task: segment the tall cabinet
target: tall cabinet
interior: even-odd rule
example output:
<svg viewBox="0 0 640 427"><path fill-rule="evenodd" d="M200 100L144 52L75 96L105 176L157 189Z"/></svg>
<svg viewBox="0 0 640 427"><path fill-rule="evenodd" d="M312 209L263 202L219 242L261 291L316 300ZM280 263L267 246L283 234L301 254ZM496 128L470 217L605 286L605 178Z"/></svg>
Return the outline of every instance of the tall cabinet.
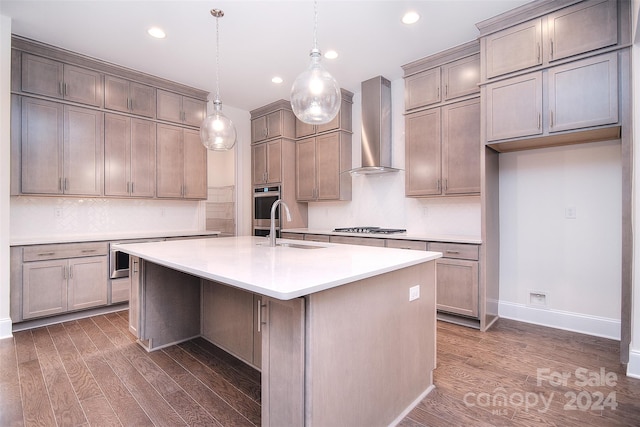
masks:
<svg viewBox="0 0 640 427"><path fill-rule="evenodd" d="M485 268L480 271L480 287L484 290L487 300L498 301L500 260L499 231L499 153L597 141L620 140L622 153L622 193L621 354L622 362L626 362L630 340L632 240L631 217L632 183L630 73L631 19L630 2L611 0L546 0L536 1L476 24L480 32L481 73L480 82L483 116L482 128L481 171L481 230L483 243L479 257L486 259ZM488 324L498 315L497 305L493 303L484 315Z"/></svg>

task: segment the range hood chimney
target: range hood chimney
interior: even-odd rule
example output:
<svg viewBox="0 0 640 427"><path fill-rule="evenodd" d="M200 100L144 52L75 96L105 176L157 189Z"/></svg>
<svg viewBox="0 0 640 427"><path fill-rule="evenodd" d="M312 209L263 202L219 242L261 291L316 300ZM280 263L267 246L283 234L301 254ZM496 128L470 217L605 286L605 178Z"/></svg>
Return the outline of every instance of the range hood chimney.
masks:
<svg viewBox="0 0 640 427"><path fill-rule="evenodd" d="M391 82L382 76L378 76L361 83L362 130L361 134L362 154L362 167L350 170L351 175L372 174L377 174L400 171L391 167L392 148L391 115Z"/></svg>

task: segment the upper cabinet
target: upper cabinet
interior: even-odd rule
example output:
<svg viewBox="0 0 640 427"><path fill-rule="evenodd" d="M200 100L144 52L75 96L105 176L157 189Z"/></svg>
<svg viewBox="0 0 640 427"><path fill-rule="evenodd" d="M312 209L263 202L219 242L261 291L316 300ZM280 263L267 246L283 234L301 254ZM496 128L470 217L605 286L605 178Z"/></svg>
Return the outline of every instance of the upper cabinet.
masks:
<svg viewBox="0 0 640 427"><path fill-rule="evenodd" d="M42 57L24 53L22 59L21 90L25 92L100 107L103 103L103 93L102 74L94 71Z"/></svg>
<svg viewBox="0 0 640 427"><path fill-rule="evenodd" d="M426 58L418 60L403 66L405 73L405 110L410 111L443 103L479 93L480 64L479 45L474 41Z"/></svg>
<svg viewBox="0 0 640 427"><path fill-rule="evenodd" d="M353 93L341 88L341 106L339 112L333 120L325 124L319 125L314 125L305 123L296 118L295 129L295 134L296 138L304 138L319 133L341 130L352 131L352 115Z"/></svg>
<svg viewBox="0 0 640 427"><path fill-rule="evenodd" d="M206 103L196 99L171 92L157 89L157 119L192 126L200 126L206 115Z"/></svg>
<svg viewBox="0 0 640 427"><path fill-rule="evenodd" d="M284 100L280 100L255 110L251 111L251 143L253 144L276 138L295 138L295 128L296 124L294 115L289 102Z"/></svg>
<svg viewBox="0 0 640 427"><path fill-rule="evenodd" d="M483 38L486 80L538 66L547 65L560 60L618 44L618 2L614 0L588 0L553 12L538 18L497 31L489 33ZM485 24L490 28L492 19L479 24L481 31Z"/></svg>
<svg viewBox="0 0 640 427"><path fill-rule="evenodd" d="M105 108L112 110L139 115L150 118L155 117L156 107L156 91L153 87L116 77L107 75L105 78Z"/></svg>

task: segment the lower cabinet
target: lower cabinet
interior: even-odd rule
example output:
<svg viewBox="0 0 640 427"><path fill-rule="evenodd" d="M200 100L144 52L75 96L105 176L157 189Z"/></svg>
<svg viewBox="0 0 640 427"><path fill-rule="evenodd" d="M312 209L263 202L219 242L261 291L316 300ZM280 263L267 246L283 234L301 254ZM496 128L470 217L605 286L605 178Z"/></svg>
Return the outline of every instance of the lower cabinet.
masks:
<svg viewBox="0 0 640 427"><path fill-rule="evenodd" d="M263 297L246 291L209 281L203 281L202 300L203 307L207 307L202 314L202 335L211 342L240 359L258 368L261 368L262 346L262 327Z"/></svg>
<svg viewBox="0 0 640 427"><path fill-rule="evenodd" d="M12 248L11 255L11 317L14 322L100 306L108 304L108 243L87 243L40 245Z"/></svg>

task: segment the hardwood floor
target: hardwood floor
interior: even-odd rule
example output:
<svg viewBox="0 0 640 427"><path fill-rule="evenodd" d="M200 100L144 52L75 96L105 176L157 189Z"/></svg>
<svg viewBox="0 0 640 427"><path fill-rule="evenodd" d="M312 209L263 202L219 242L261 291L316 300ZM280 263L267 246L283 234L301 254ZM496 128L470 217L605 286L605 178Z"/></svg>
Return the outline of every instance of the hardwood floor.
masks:
<svg viewBox="0 0 640 427"><path fill-rule="evenodd" d="M14 333L14 339L0 340L0 426L146 426L206 425L211 426L248 426L260 424L260 373L200 338L148 354L136 344L128 329L127 311ZM436 388L399 424L404 427L439 426L498 426L529 425L640 426L640 380L626 378L619 363L618 342L501 319L490 331L486 333L442 322L438 323L438 366L434 375Z"/></svg>

